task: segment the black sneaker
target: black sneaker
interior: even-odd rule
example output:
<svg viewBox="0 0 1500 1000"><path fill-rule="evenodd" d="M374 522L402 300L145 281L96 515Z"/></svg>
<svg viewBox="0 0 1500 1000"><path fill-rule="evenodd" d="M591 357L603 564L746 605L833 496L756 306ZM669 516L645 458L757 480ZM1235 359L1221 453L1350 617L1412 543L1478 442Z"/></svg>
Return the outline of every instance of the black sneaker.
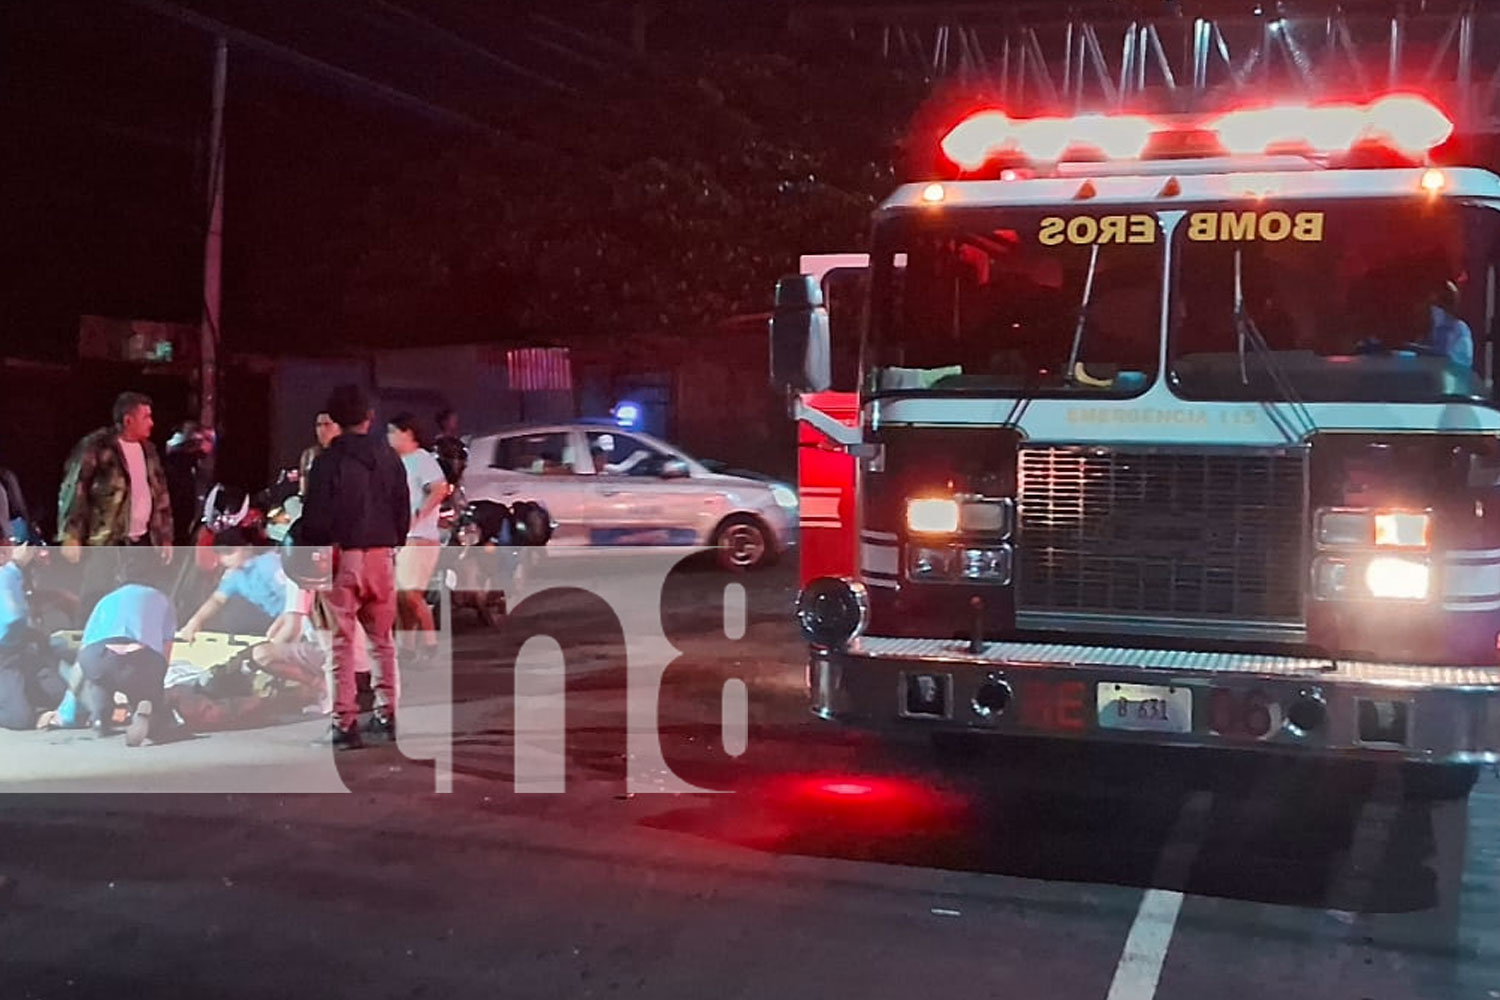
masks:
<svg viewBox="0 0 1500 1000"><path fill-rule="evenodd" d="M396 724L393 714L382 713L377 711L371 717L365 727L365 733L375 740L385 742L394 742L396 738Z"/></svg>
<svg viewBox="0 0 1500 1000"><path fill-rule="evenodd" d="M117 731L110 720L96 718L91 721L89 727L94 736L98 738L109 738L117 735Z"/></svg>
<svg viewBox="0 0 1500 1000"><path fill-rule="evenodd" d="M144 700L138 704L126 730L125 742L128 747L138 747L144 744L151 730L152 703Z"/></svg>
<svg viewBox="0 0 1500 1000"><path fill-rule="evenodd" d="M364 744L356 724L344 729L335 722L324 735L318 739L313 741L315 746L329 747L336 751L353 750L362 748Z"/></svg>

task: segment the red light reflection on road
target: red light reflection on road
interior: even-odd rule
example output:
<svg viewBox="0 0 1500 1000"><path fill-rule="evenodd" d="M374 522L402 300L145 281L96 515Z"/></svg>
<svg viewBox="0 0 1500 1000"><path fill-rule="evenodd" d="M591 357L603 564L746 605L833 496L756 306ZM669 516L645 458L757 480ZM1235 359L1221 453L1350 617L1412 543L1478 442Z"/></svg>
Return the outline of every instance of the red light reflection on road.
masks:
<svg viewBox="0 0 1500 1000"><path fill-rule="evenodd" d="M965 811L963 800L920 779L901 776L852 774L778 775L739 791L738 797L783 820L791 830L823 829L877 836L899 836L950 828Z"/></svg>
<svg viewBox="0 0 1500 1000"><path fill-rule="evenodd" d="M916 776L851 772L781 773L765 775L737 785L731 794L703 797L694 806L654 817L650 825L692 833L714 840L769 852L879 859L926 857L936 846L961 840L972 825L970 802L966 797Z"/></svg>
<svg viewBox="0 0 1500 1000"><path fill-rule="evenodd" d="M822 790L830 795L839 796L851 796L868 795L874 793L874 788L867 783L845 782L834 781L822 784Z"/></svg>

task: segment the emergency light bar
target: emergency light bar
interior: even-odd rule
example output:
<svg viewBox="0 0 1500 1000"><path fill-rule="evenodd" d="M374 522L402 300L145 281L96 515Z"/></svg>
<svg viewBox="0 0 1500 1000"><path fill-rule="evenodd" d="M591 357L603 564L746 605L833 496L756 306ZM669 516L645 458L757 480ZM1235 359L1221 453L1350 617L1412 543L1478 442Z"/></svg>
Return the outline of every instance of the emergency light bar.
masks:
<svg viewBox="0 0 1500 1000"><path fill-rule="evenodd" d="M1287 104L1234 110L1188 124L1132 114L1016 119L995 108L974 113L955 126L940 143L943 154L963 171L977 171L998 158L1056 164L1066 159L1105 159L1122 160L1189 156L1266 155L1278 153L1333 154L1375 144L1418 159L1447 140L1455 130L1451 119L1432 103L1419 95L1391 94L1369 103Z"/></svg>

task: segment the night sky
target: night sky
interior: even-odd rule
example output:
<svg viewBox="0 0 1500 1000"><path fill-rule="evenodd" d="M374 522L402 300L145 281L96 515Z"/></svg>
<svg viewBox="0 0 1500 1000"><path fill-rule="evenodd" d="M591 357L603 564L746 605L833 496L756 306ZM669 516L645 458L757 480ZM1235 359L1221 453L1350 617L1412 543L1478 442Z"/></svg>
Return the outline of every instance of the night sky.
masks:
<svg viewBox="0 0 1500 1000"><path fill-rule="evenodd" d="M519 138L513 126L565 85L584 95L600 82L586 59L556 51L514 29L535 7L586 23L606 38L629 39L625 5L460 3L414 0L400 8L377 0L273 4L201 1L160 7L202 13L255 35L279 52L267 52L252 40L232 40L228 88L225 337L232 350L308 348L307 333L323 303L308 289L269 287L264 279L276 264L295 271L300 254L314 253L370 189L399 170L463 144ZM206 32L128 0L5 4L0 14L0 110L7 139L0 154L0 203L7 207L0 249L7 278L0 286L0 348L6 355L69 360L79 313L197 322L213 41ZM742 43L775 29L785 12L776 4L747 4L730 14ZM377 88L293 64L298 55L324 61L411 95L412 100L381 94ZM652 39L692 45L692 29L674 38L659 28ZM493 128L486 141L456 115ZM441 31L408 17L413 10Z"/></svg>

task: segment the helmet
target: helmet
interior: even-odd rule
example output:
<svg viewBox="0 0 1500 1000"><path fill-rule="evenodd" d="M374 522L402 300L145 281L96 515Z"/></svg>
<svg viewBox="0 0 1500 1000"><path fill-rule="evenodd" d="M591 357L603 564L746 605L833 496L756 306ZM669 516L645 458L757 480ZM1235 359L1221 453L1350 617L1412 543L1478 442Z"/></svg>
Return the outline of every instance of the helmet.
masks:
<svg viewBox="0 0 1500 1000"><path fill-rule="evenodd" d="M289 579L304 589L312 590L325 588L332 583L332 551L330 547L305 546L299 543L301 534L299 521L292 524L280 544L280 552L283 571Z"/></svg>
<svg viewBox="0 0 1500 1000"><path fill-rule="evenodd" d="M515 529L514 544L533 546L544 546L552 535L553 523L549 513L541 504L531 501L519 501L512 506Z"/></svg>
<svg viewBox="0 0 1500 1000"><path fill-rule="evenodd" d="M229 528L239 526L246 518L250 511L250 498L245 492L231 487L227 488L222 484L215 484L204 499L202 522L210 531L216 534Z"/></svg>
<svg viewBox="0 0 1500 1000"><path fill-rule="evenodd" d="M474 544L498 543L507 544L511 541L507 536L512 535L514 522L511 509L504 504L491 501L478 500L468 505L463 512L460 532L467 531L466 537Z"/></svg>

